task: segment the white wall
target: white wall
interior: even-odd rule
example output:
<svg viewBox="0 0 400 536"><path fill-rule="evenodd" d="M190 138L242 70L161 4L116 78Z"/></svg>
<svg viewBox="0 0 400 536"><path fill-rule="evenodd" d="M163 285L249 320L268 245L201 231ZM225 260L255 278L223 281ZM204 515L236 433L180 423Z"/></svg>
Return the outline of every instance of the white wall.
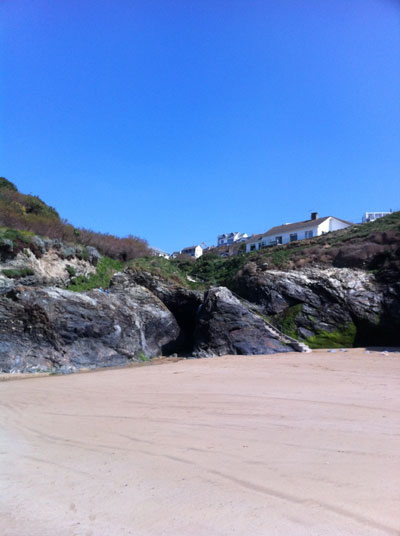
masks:
<svg viewBox="0 0 400 536"><path fill-rule="evenodd" d="M202 256L203 252L203 250L201 246L196 246L195 248L185 248L180 252L183 254L189 255L195 257L196 259L201 256ZM193 249L194 249L194 253L192 253Z"/></svg>
<svg viewBox="0 0 400 536"><path fill-rule="evenodd" d="M331 219L330 217L329 227L329 231L335 231L343 229L349 226L349 225L337 219L332 217Z"/></svg>
<svg viewBox="0 0 400 536"><path fill-rule="evenodd" d="M297 240L301 240L305 239L305 232L308 231L313 231L313 237L318 236L318 234L320 234L319 230L319 226L315 225L314 226L300 227L298 229L290 231L291 232L281 233L282 234L276 236L282 236L282 243L285 244L290 242L290 235L293 234L297 233Z"/></svg>

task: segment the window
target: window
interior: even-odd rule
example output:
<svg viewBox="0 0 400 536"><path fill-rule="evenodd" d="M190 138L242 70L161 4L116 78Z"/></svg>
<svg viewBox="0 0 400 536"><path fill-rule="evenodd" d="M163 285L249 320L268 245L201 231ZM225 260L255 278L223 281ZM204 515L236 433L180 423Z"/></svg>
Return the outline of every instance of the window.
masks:
<svg viewBox="0 0 400 536"><path fill-rule="evenodd" d="M282 244L282 236L276 236L275 238L276 244Z"/></svg>
<svg viewBox="0 0 400 536"><path fill-rule="evenodd" d="M292 233L294 234L290 234L290 242L297 241L298 237L297 233Z"/></svg>
<svg viewBox="0 0 400 536"><path fill-rule="evenodd" d="M306 240L308 238L312 238L313 236L313 231L311 230L307 231L305 231L305 236Z"/></svg>
<svg viewBox="0 0 400 536"><path fill-rule="evenodd" d="M255 244L251 244L250 247L250 251L254 251L256 249L256 245Z"/></svg>

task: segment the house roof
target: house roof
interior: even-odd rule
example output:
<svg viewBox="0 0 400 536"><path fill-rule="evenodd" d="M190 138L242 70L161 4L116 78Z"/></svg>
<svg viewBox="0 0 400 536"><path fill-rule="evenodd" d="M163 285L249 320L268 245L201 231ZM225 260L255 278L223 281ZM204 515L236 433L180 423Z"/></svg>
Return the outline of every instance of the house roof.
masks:
<svg viewBox="0 0 400 536"><path fill-rule="evenodd" d="M198 247L202 247L199 245L195 245L193 246L189 246L182 249L182 251L190 249L194 249Z"/></svg>
<svg viewBox="0 0 400 536"><path fill-rule="evenodd" d="M218 238L226 238L234 236L239 234L240 235L244 233L236 232L232 232L230 233L226 233L219 235L218 234Z"/></svg>
<svg viewBox="0 0 400 536"><path fill-rule="evenodd" d="M263 236L267 236L272 234L275 235L281 233L293 231L300 228L310 227L314 227L315 225L319 225L325 221L330 217L324 217L311 220L307 220L290 224L287 224L273 227L263 234Z"/></svg>
<svg viewBox="0 0 400 536"><path fill-rule="evenodd" d="M257 241L262 238L268 236L273 236L288 232L295 231L299 229L314 227L315 225L319 225L331 217L337 220L352 226L352 223L342 219L336 217L330 216L326 217L319 218L312 220L313 219L294 223L277 226L273 227L266 232L258 235L255 235L248 240L248 242L253 242Z"/></svg>
<svg viewBox="0 0 400 536"><path fill-rule="evenodd" d="M162 249L156 247L150 246L149 249L154 252L160 254L164 254L169 255L169 253L168 253L163 250L160 250Z"/></svg>

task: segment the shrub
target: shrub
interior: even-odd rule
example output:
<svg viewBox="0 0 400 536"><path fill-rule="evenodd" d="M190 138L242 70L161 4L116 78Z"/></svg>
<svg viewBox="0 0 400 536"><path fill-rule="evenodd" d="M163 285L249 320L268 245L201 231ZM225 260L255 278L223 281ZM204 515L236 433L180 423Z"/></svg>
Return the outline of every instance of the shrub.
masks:
<svg viewBox="0 0 400 536"><path fill-rule="evenodd" d="M15 185L4 177L0 177L0 189L7 189L13 191L18 191Z"/></svg>
<svg viewBox="0 0 400 536"><path fill-rule="evenodd" d="M121 238L110 234L100 233L91 230L80 228L76 228L65 219L61 219L58 213L54 208L49 206L37 196L21 194L13 184L2 176L0 180L0 225L22 232L26 232L85 246L93 246L103 255L119 260L126 261L149 254L147 242L137 237L131 235ZM83 254L83 258L88 258L87 252Z"/></svg>
<svg viewBox="0 0 400 536"><path fill-rule="evenodd" d="M66 269L68 273L70 276L71 277L75 277L76 275L76 270L73 266L69 265L66 265Z"/></svg>
<svg viewBox="0 0 400 536"><path fill-rule="evenodd" d="M7 269L3 269L2 272L6 277L12 278L17 279L15 278L20 278L32 275L34 275L34 271L29 267L21 267L23 268Z"/></svg>

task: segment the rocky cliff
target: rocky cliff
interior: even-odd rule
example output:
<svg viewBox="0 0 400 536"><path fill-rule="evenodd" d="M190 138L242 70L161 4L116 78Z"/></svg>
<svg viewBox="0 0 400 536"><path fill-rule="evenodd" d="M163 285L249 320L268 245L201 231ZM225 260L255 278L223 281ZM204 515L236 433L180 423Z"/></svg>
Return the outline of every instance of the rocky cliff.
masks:
<svg viewBox="0 0 400 536"><path fill-rule="evenodd" d="M73 370L82 367L119 365L152 357L171 353L180 334L180 329L174 317L161 301L145 288L133 284L128 287L108 293L95 290L84 293L77 293L53 287L17 287L5 296L0 297L0 368L4 371L15 369L25 371L49 369Z"/></svg>
<svg viewBox="0 0 400 536"><path fill-rule="evenodd" d="M342 268L307 268L288 271L264 270L250 263L235 278L235 287L237 292L246 299L260 305L264 313L271 321L286 333L303 340L314 347L377 345L400 345L400 280L396 277L388 281L382 281L376 278L375 274L358 269Z"/></svg>
<svg viewBox="0 0 400 536"><path fill-rule="evenodd" d="M171 276L154 266L155 261L126 265L122 271L107 279L108 292L101 291L96 278L103 260L95 249L64 245L59 241L30 237L29 245L15 249L11 240L0 243L0 371L69 370L85 367L120 365L161 355L178 354L199 357L226 354L262 354L307 349L301 342L313 348L371 345L400 345L400 293L398 233L394 231L381 239L375 235L376 247L364 248L362 255L355 250L361 246L350 239L347 253L345 245L307 249L307 263L301 262L298 249L284 269L276 269L262 254L232 261L236 271L227 277L225 286L205 281L193 289L185 274ZM268 253L269 258L282 259L290 249L276 249ZM83 292L71 292L77 279L86 282L83 287L91 289ZM209 272L214 280L219 278L214 266ZM352 260L355 256L362 259L361 265Z"/></svg>

